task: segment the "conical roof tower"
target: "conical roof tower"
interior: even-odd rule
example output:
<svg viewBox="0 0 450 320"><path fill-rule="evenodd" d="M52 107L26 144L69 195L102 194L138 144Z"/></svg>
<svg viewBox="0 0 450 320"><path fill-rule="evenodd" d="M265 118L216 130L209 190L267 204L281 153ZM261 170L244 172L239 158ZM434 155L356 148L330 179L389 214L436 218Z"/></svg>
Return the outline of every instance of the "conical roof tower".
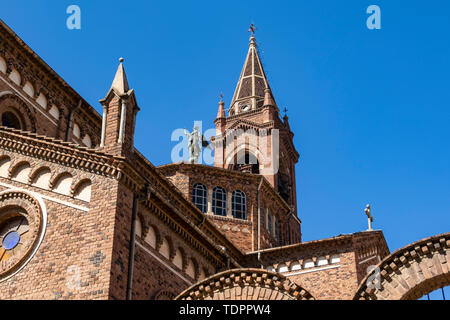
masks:
<svg viewBox="0 0 450 320"><path fill-rule="evenodd" d="M236 87L230 107L229 112L230 115L235 115L244 112L256 109L263 106L267 89L269 90L270 98L272 101L274 106L276 107L275 101L271 93L270 87L259 55L255 38L252 32L250 39L249 49Z"/></svg>

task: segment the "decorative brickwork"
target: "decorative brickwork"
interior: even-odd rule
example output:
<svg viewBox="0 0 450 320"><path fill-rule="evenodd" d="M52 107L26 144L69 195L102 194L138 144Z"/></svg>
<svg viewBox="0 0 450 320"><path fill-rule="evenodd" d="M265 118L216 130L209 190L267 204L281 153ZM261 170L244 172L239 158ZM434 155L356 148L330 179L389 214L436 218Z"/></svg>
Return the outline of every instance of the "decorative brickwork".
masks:
<svg viewBox="0 0 450 320"><path fill-rule="evenodd" d="M176 299L179 300L310 300L314 299L309 292L292 282L282 275L264 270L258 269L235 269L216 274L193 286L180 294Z"/></svg>
<svg viewBox="0 0 450 320"><path fill-rule="evenodd" d="M385 258L377 266L377 268L363 279L354 299L369 300L415 300L427 294L444 286L450 285L450 233L446 233L428 238L422 240L411 244L394 252Z"/></svg>
<svg viewBox="0 0 450 320"><path fill-rule="evenodd" d="M34 197L27 193L18 191L8 191L0 193L0 201L3 205L0 215L0 236L3 242L0 251L0 279L4 279L22 267L34 252L41 239L44 226L43 225L46 221L46 213L39 202ZM5 247L5 239L9 236L16 237L10 245Z"/></svg>
<svg viewBox="0 0 450 320"><path fill-rule="evenodd" d="M250 252L258 249L258 211L260 214L260 225L261 241L260 245L262 249L300 242L300 223L298 219L292 218L290 206L277 194L267 180L259 175L240 172L202 165L184 164L172 164L158 167L158 171L170 180L188 199L192 200L192 194L194 185L201 182L207 189L207 204L206 217L240 249L244 252ZM220 187L224 189L227 195L227 212L226 216L215 215L212 207L213 197L212 192L214 187ZM246 196L246 219L238 219L233 217L232 204L232 192L236 190L242 191ZM261 219L268 219L268 214L272 215L272 232L269 232L268 223L264 223ZM279 221L277 234L275 230L275 221ZM260 197L260 210L258 210L258 193ZM257 186L262 182L260 190ZM275 238L278 233L278 239Z"/></svg>
<svg viewBox="0 0 450 320"><path fill-rule="evenodd" d="M229 148L221 155L215 152L215 167L191 164L170 164L157 168L134 148L134 132L138 108L134 91L129 88L122 58L110 90L101 101L104 108L102 117L11 30L0 19L0 218L0 299L203 299L351 299L412 299L449 282L449 235L445 234L420 241L390 255L381 231L362 232L309 242L301 243L300 221L297 217L295 169L299 156L295 148L287 116L282 119L266 78L253 37L231 107L226 115L222 100L216 121L217 134L212 143ZM263 152L257 147L253 155L260 163L232 163L238 155L251 156L250 143L226 146L232 138L228 128L274 137L279 129L279 170L271 174L264 173ZM367 269L380 261L381 289L374 290L367 288ZM195 184L202 184L201 205L194 201L193 192Z"/></svg>
<svg viewBox="0 0 450 320"><path fill-rule="evenodd" d="M282 247L263 250L260 254L259 261L257 252L249 254L246 266L262 266L267 269L281 273L310 292L317 299L351 299L359 283L357 270L358 262L355 253L359 252L369 244L380 244L380 257L382 258L389 253L381 232L373 231L341 236Z"/></svg>

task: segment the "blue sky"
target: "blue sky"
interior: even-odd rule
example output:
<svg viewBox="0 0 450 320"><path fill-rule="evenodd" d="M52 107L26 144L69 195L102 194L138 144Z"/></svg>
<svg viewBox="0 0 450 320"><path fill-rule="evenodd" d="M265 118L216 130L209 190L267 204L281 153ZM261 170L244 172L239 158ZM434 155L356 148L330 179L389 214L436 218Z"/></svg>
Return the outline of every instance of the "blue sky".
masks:
<svg viewBox="0 0 450 320"><path fill-rule="evenodd" d="M332 1L179 1L39 1L9 0L0 17L80 94L99 111L99 102L109 88L121 56L125 57L125 66L130 84L135 90L141 110L138 116L135 141L138 149L156 165L170 163L170 151L176 143L170 141L172 130L179 128L191 128L194 120L202 120L204 129L212 127L221 91L228 107L248 48L248 26L253 21L258 27L256 35L265 68L280 110L287 106L295 144L302 158L296 168L299 211L305 241L365 230L368 222L362 209L370 202L375 219L374 228L383 230L391 251L425 237L449 231L450 159L450 94L448 76L450 72L449 1L364 1L360 0ZM82 15L82 30L66 29L66 8L72 4L80 5ZM368 30L366 8L372 4L380 5L382 15L382 30Z"/></svg>

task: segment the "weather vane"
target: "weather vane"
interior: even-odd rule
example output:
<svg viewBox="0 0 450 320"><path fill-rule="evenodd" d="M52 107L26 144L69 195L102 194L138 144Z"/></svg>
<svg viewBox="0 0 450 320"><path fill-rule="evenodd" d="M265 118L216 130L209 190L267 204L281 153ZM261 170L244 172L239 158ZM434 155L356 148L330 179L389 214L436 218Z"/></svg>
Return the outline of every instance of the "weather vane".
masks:
<svg viewBox="0 0 450 320"><path fill-rule="evenodd" d="M224 96L223 93L220 93L220 100L222 101Z"/></svg>
<svg viewBox="0 0 450 320"><path fill-rule="evenodd" d="M250 26L249 30L247 31L250 32L251 32L251 36L254 37L254 34L257 29L257 27L252 23Z"/></svg>
<svg viewBox="0 0 450 320"><path fill-rule="evenodd" d="M283 111L286 115L288 110L288 109L285 107Z"/></svg>

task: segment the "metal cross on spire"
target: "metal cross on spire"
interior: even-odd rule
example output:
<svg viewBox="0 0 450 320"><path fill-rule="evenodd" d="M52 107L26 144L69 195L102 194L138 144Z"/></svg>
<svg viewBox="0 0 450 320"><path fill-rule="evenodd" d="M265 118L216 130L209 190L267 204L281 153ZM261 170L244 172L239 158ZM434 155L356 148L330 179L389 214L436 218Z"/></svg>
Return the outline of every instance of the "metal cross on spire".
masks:
<svg viewBox="0 0 450 320"><path fill-rule="evenodd" d="M371 209L369 204L368 203L364 211L368 218L368 231L373 231L372 227L373 217L371 213Z"/></svg>
<svg viewBox="0 0 450 320"><path fill-rule="evenodd" d="M248 31L249 32L251 32L251 36L254 37L254 34L257 29L257 27L252 23L250 26L250 27Z"/></svg>

